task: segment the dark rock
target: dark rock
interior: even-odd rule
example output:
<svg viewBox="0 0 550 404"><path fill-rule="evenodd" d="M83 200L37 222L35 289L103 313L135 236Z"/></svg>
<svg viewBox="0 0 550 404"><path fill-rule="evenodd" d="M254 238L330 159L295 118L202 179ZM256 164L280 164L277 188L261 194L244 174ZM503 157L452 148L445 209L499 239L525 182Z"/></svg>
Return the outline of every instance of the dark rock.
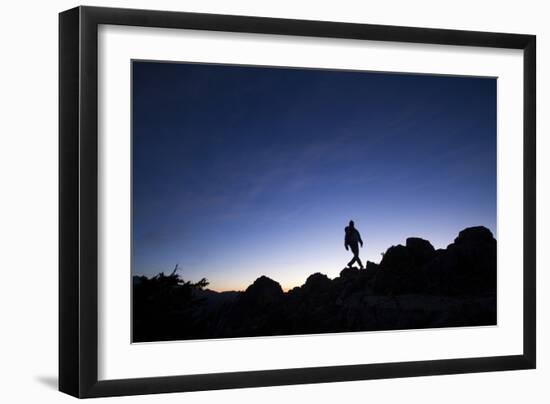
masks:
<svg viewBox="0 0 550 404"><path fill-rule="evenodd" d="M287 294L296 294L300 292L301 291L301 287L299 286L297 286L293 288L288 291Z"/></svg>
<svg viewBox="0 0 550 404"><path fill-rule="evenodd" d="M279 283L265 276L262 276L255 280L253 284L248 287L242 295L242 299L248 304L262 305L269 304L276 302L283 297L284 293Z"/></svg>
<svg viewBox="0 0 550 404"><path fill-rule="evenodd" d="M374 271L378 269L379 268L379 264L373 263L375 262L367 261L365 267L366 271Z"/></svg>
<svg viewBox="0 0 550 404"><path fill-rule="evenodd" d="M359 269L354 267L350 268L351 267L346 267L341 271L339 275L341 278L348 279L354 279L360 276L360 271Z"/></svg>
<svg viewBox="0 0 550 404"><path fill-rule="evenodd" d="M455 241L426 266L427 277L430 281L430 289L431 293L450 295L463 295L496 294L496 265L497 255L496 242L491 233L487 228L479 226L468 228L460 232Z"/></svg>
<svg viewBox="0 0 550 404"><path fill-rule="evenodd" d="M429 242L420 238L407 238L405 246L401 245L393 246L388 249L384 255L380 265L381 270L376 279L375 290L381 293L389 294L418 293L422 293L426 291L427 285L423 268L428 263L435 257L435 249Z"/></svg>
<svg viewBox="0 0 550 404"><path fill-rule="evenodd" d="M412 259L415 268L419 268L421 267L430 261L435 257L435 250L429 241L420 238L412 237L406 239L406 246L409 253Z"/></svg>
<svg viewBox="0 0 550 404"><path fill-rule="evenodd" d="M413 265L413 259L409 252L408 248L402 245L397 245L389 248L384 255L379 266L383 269L389 269L397 271L401 271L411 269Z"/></svg>
<svg viewBox="0 0 550 404"><path fill-rule="evenodd" d="M305 283L302 287L302 290L306 293L311 293L315 294L317 293L321 293L329 289L331 285L331 280L324 274L318 273L314 273L308 277Z"/></svg>
<svg viewBox="0 0 550 404"><path fill-rule="evenodd" d="M491 231L483 226L477 226L475 227L470 227L460 231L458 237L454 241L455 244L460 245L481 245L485 243L489 244L493 244L496 240L495 240Z"/></svg>
<svg viewBox="0 0 550 404"><path fill-rule="evenodd" d="M385 269L390 268L398 271L419 269L435 257L435 250L429 241L420 238L413 237L407 238L405 246L399 245L390 247L383 256L380 267Z"/></svg>

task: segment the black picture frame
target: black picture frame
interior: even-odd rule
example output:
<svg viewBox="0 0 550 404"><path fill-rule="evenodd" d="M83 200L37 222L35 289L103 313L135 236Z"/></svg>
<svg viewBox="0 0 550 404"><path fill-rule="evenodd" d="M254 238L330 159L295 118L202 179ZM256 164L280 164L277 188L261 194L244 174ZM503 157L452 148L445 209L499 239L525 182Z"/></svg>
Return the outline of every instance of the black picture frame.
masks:
<svg viewBox="0 0 550 404"><path fill-rule="evenodd" d="M403 27L317 21L159 11L87 7L77 7L59 14L59 287L59 390L79 398L284 385L494 371L536 368L536 200L535 124L536 118L536 36L528 35ZM524 244L523 279L523 353L519 355L338 366L155 377L99 381L98 376L98 186L98 54L98 28L100 24L204 30L382 41L519 49L523 51L524 68L523 115Z"/></svg>

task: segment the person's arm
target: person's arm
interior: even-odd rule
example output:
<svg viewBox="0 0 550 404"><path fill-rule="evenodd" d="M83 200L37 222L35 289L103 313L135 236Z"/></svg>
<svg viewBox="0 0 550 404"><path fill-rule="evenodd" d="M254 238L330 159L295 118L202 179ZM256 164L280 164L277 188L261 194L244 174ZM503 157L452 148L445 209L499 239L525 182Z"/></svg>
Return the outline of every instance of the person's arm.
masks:
<svg viewBox="0 0 550 404"><path fill-rule="evenodd" d="M349 249L348 244L348 227L346 227L345 230L344 245L346 250L348 250Z"/></svg>
<svg viewBox="0 0 550 404"><path fill-rule="evenodd" d="M363 246L363 241L362 241L360 233L357 231L358 239L361 246L362 248Z"/></svg>

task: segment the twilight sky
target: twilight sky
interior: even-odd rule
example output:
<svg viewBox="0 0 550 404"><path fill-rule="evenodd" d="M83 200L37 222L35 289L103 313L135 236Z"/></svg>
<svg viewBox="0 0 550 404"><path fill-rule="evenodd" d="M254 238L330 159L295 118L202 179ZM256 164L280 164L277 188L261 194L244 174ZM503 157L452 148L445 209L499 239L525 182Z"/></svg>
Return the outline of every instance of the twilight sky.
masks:
<svg viewBox="0 0 550 404"><path fill-rule="evenodd" d="M496 79L218 65L133 62L133 273L151 276L161 271L170 272L178 262L184 279L195 281L206 276L213 290L242 290L263 274L279 282L285 290L303 284L310 273L321 272L335 278L352 256L344 248L344 227L353 219L365 242L359 256L379 263L383 251L413 235L427 239L437 248L445 248L464 227L486 225L496 235Z"/></svg>

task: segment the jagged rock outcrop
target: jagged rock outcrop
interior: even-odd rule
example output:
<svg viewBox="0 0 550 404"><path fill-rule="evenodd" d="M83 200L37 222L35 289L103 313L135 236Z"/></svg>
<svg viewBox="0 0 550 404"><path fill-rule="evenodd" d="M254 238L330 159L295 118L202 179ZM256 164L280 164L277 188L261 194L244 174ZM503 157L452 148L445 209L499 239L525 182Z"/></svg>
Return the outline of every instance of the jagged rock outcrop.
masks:
<svg viewBox="0 0 550 404"><path fill-rule="evenodd" d="M414 268L421 268L429 262L435 257L435 249L429 241L419 238L415 237L411 237L406 239L406 246L412 260Z"/></svg>
<svg viewBox="0 0 550 404"><path fill-rule="evenodd" d="M365 268L367 271L371 271L376 270L379 268L379 264L373 263L375 262L367 261Z"/></svg>
<svg viewBox="0 0 550 404"><path fill-rule="evenodd" d="M339 272L339 277L343 279L355 279L361 275L360 271L362 271L358 268L354 267L347 267L343 269Z"/></svg>
<svg viewBox="0 0 550 404"><path fill-rule="evenodd" d="M433 260L427 264L425 272L430 284L430 292L452 295L468 294L472 295L481 294L496 294L497 244L492 234L487 228L479 226L462 230L452 244L451 244Z"/></svg>
<svg viewBox="0 0 550 404"><path fill-rule="evenodd" d="M326 292L331 286L331 281L327 275L319 273L314 273L308 277L305 283L301 288L303 293L316 294L320 294Z"/></svg>
<svg viewBox="0 0 550 404"><path fill-rule="evenodd" d="M426 292L427 283L424 268L429 262L435 258L436 253L434 248L429 241L416 237L411 237L406 239L406 246L400 245L390 247L385 253L379 267L383 270L379 275L376 283L374 287L377 292L388 294L421 293Z"/></svg>
<svg viewBox="0 0 550 404"><path fill-rule="evenodd" d="M134 324L139 324L139 331L134 330L135 341L178 339L217 338L378 330L487 325L496 324L496 240L487 228L479 226L463 229L447 248L435 250L429 241L416 237L406 239L405 245L390 246L379 264L368 261L365 269L344 268L334 280L319 272L311 274L303 284L285 293L278 282L261 275L244 292L217 292L194 287L186 305L172 299L182 295L176 287L172 287L170 297L155 289L157 282L134 278L134 296L159 296L163 302L134 301ZM159 320L167 318L174 323L168 327ZM161 306L165 312L154 314Z"/></svg>
<svg viewBox="0 0 550 404"><path fill-rule="evenodd" d="M255 280L253 284L249 286L241 296L241 300L246 304L263 306L276 303L283 297L284 293L282 288L279 283L266 276L262 276Z"/></svg>

